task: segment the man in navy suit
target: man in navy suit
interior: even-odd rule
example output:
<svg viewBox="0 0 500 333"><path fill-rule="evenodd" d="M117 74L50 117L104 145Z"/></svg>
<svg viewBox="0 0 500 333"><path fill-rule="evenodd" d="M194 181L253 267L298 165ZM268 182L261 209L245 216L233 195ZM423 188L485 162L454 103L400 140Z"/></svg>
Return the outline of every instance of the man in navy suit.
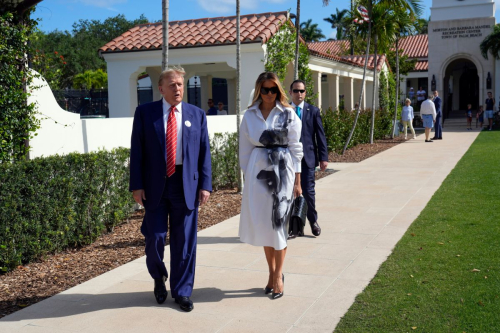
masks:
<svg viewBox="0 0 500 333"><path fill-rule="evenodd" d="M145 237L146 264L151 277L155 280L154 294L158 303L163 303L168 295L165 285L168 274L163 260L166 234L169 226L170 230L170 286L172 296L184 311L191 311L194 305L190 299L194 285L197 233L198 206L207 202L212 190L211 177L211 161L206 116L204 111L195 106L182 102L184 89L184 71L181 67L162 71L158 82L159 90L163 97L161 100L141 105L135 110L131 144L130 167L130 189L136 202L145 207L145 216L140 230Z"/></svg>
<svg viewBox="0 0 500 333"><path fill-rule="evenodd" d="M442 102L441 98L440 98L437 90L436 89L433 93L434 98L433 101L435 105L436 112L435 129L435 136L430 140L442 140L442 127L441 122L442 114L441 105L442 107Z"/></svg>
<svg viewBox="0 0 500 333"><path fill-rule="evenodd" d="M324 130L322 125L321 114L320 110L316 107L305 102L306 93L305 82L302 80L295 80L290 87L290 94L292 98L292 106L294 106L297 114L302 121L301 141L303 145L304 156L301 165L302 169L301 174L301 186L303 191L303 195L308 205L307 218L310 224L313 235L319 236L322 231L317 221L318 215L315 206L315 168L319 165L321 170L324 171L328 165L328 152Z"/></svg>

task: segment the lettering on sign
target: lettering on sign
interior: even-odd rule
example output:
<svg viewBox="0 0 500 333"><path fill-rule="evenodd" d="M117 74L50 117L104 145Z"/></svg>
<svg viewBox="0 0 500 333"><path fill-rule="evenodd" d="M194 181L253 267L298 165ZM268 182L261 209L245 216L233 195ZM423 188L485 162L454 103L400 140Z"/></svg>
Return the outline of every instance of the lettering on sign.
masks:
<svg viewBox="0 0 500 333"><path fill-rule="evenodd" d="M487 29L491 29L491 25L477 25L475 26L464 26L445 28L439 28L433 29L433 33L440 33L442 39L468 38L481 37L485 36L490 31L486 32L483 30Z"/></svg>

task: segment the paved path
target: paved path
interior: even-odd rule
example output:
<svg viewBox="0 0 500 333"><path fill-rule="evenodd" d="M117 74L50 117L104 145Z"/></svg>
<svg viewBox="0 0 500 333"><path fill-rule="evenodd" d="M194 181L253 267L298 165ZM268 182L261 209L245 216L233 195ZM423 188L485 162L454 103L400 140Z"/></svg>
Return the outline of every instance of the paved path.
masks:
<svg viewBox="0 0 500 333"><path fill-rule="evenodd" d="M240 243L238 237L238 216L230 219L199 233L199 240L195 289L192 298L196 307L192 313L181 312L171 298L161 306L156 304L152 292L153 284L147 272L144 257L127 264L53 297L15 313L0 320L0 332L48 332L52 333L67 332L292 332L332 332L340 319L352 304L356 295L364 289L393 248L477 136L477 131L456 130L445 133L445 140L432 143L423 143L423 136L392 148L360 163L331 167L342 170L317 182L317 203L323 235L313 238L307 225L307 236L290 241L285 266L285 296L278 300L272 300L262 292L268 277L267 267L262 248L255 247Z"/></svg>

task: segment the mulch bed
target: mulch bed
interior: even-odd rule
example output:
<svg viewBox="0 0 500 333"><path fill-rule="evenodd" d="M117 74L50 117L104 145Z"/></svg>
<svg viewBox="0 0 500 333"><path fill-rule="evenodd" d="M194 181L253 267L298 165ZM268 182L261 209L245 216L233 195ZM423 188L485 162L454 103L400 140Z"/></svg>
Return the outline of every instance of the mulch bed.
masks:
<svg viewBox="0 0 500 333"><path fill-rule="evenodd" d="M135 212L127 222L114 228L113 232L100 236L97 241L90 245L73 249L69 249L60 253L49 255L39 261L22 266L8 273L0 275L0 318L82 283L144 255L144 238L140 232L140 227L144 212L140 210ZM208 203L200 208L198 230L202 230L225 220L240 213L241 196L236 189L227 189L213 192ZM405 141L402 137L391 140L378 140L373 145L365 144L359 145L347 151L344 157L334 153L329 154L330 162L358 162ZM332 173L332 169L324 172L318 171L316 175L316 180L322 178Z"/></svg>

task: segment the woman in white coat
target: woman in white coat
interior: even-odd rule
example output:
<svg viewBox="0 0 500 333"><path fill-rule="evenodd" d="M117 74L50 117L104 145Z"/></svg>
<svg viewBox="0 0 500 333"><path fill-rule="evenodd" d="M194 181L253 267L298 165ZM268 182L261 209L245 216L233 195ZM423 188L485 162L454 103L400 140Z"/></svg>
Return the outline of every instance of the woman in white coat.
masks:
<svg viewBox="0 0 500 333"><path fill-rule="evenodd" d="M257 246L263 246L269 269L269 277L265 290L266 294L272 293L272 299L283 297L284 283L283 267L287 246L287 226L291 211L291 207L294 197L300 196L302 192L300 183L301 161L303 156L302 145L300 141L301 121L287 101L286 95L277 76L273 73L264 72L257 78L252 104L245 112L240 128L240 142L239 147L240 165L244 173L245 179L240 220L239 236L242 242Z"/></svg>

